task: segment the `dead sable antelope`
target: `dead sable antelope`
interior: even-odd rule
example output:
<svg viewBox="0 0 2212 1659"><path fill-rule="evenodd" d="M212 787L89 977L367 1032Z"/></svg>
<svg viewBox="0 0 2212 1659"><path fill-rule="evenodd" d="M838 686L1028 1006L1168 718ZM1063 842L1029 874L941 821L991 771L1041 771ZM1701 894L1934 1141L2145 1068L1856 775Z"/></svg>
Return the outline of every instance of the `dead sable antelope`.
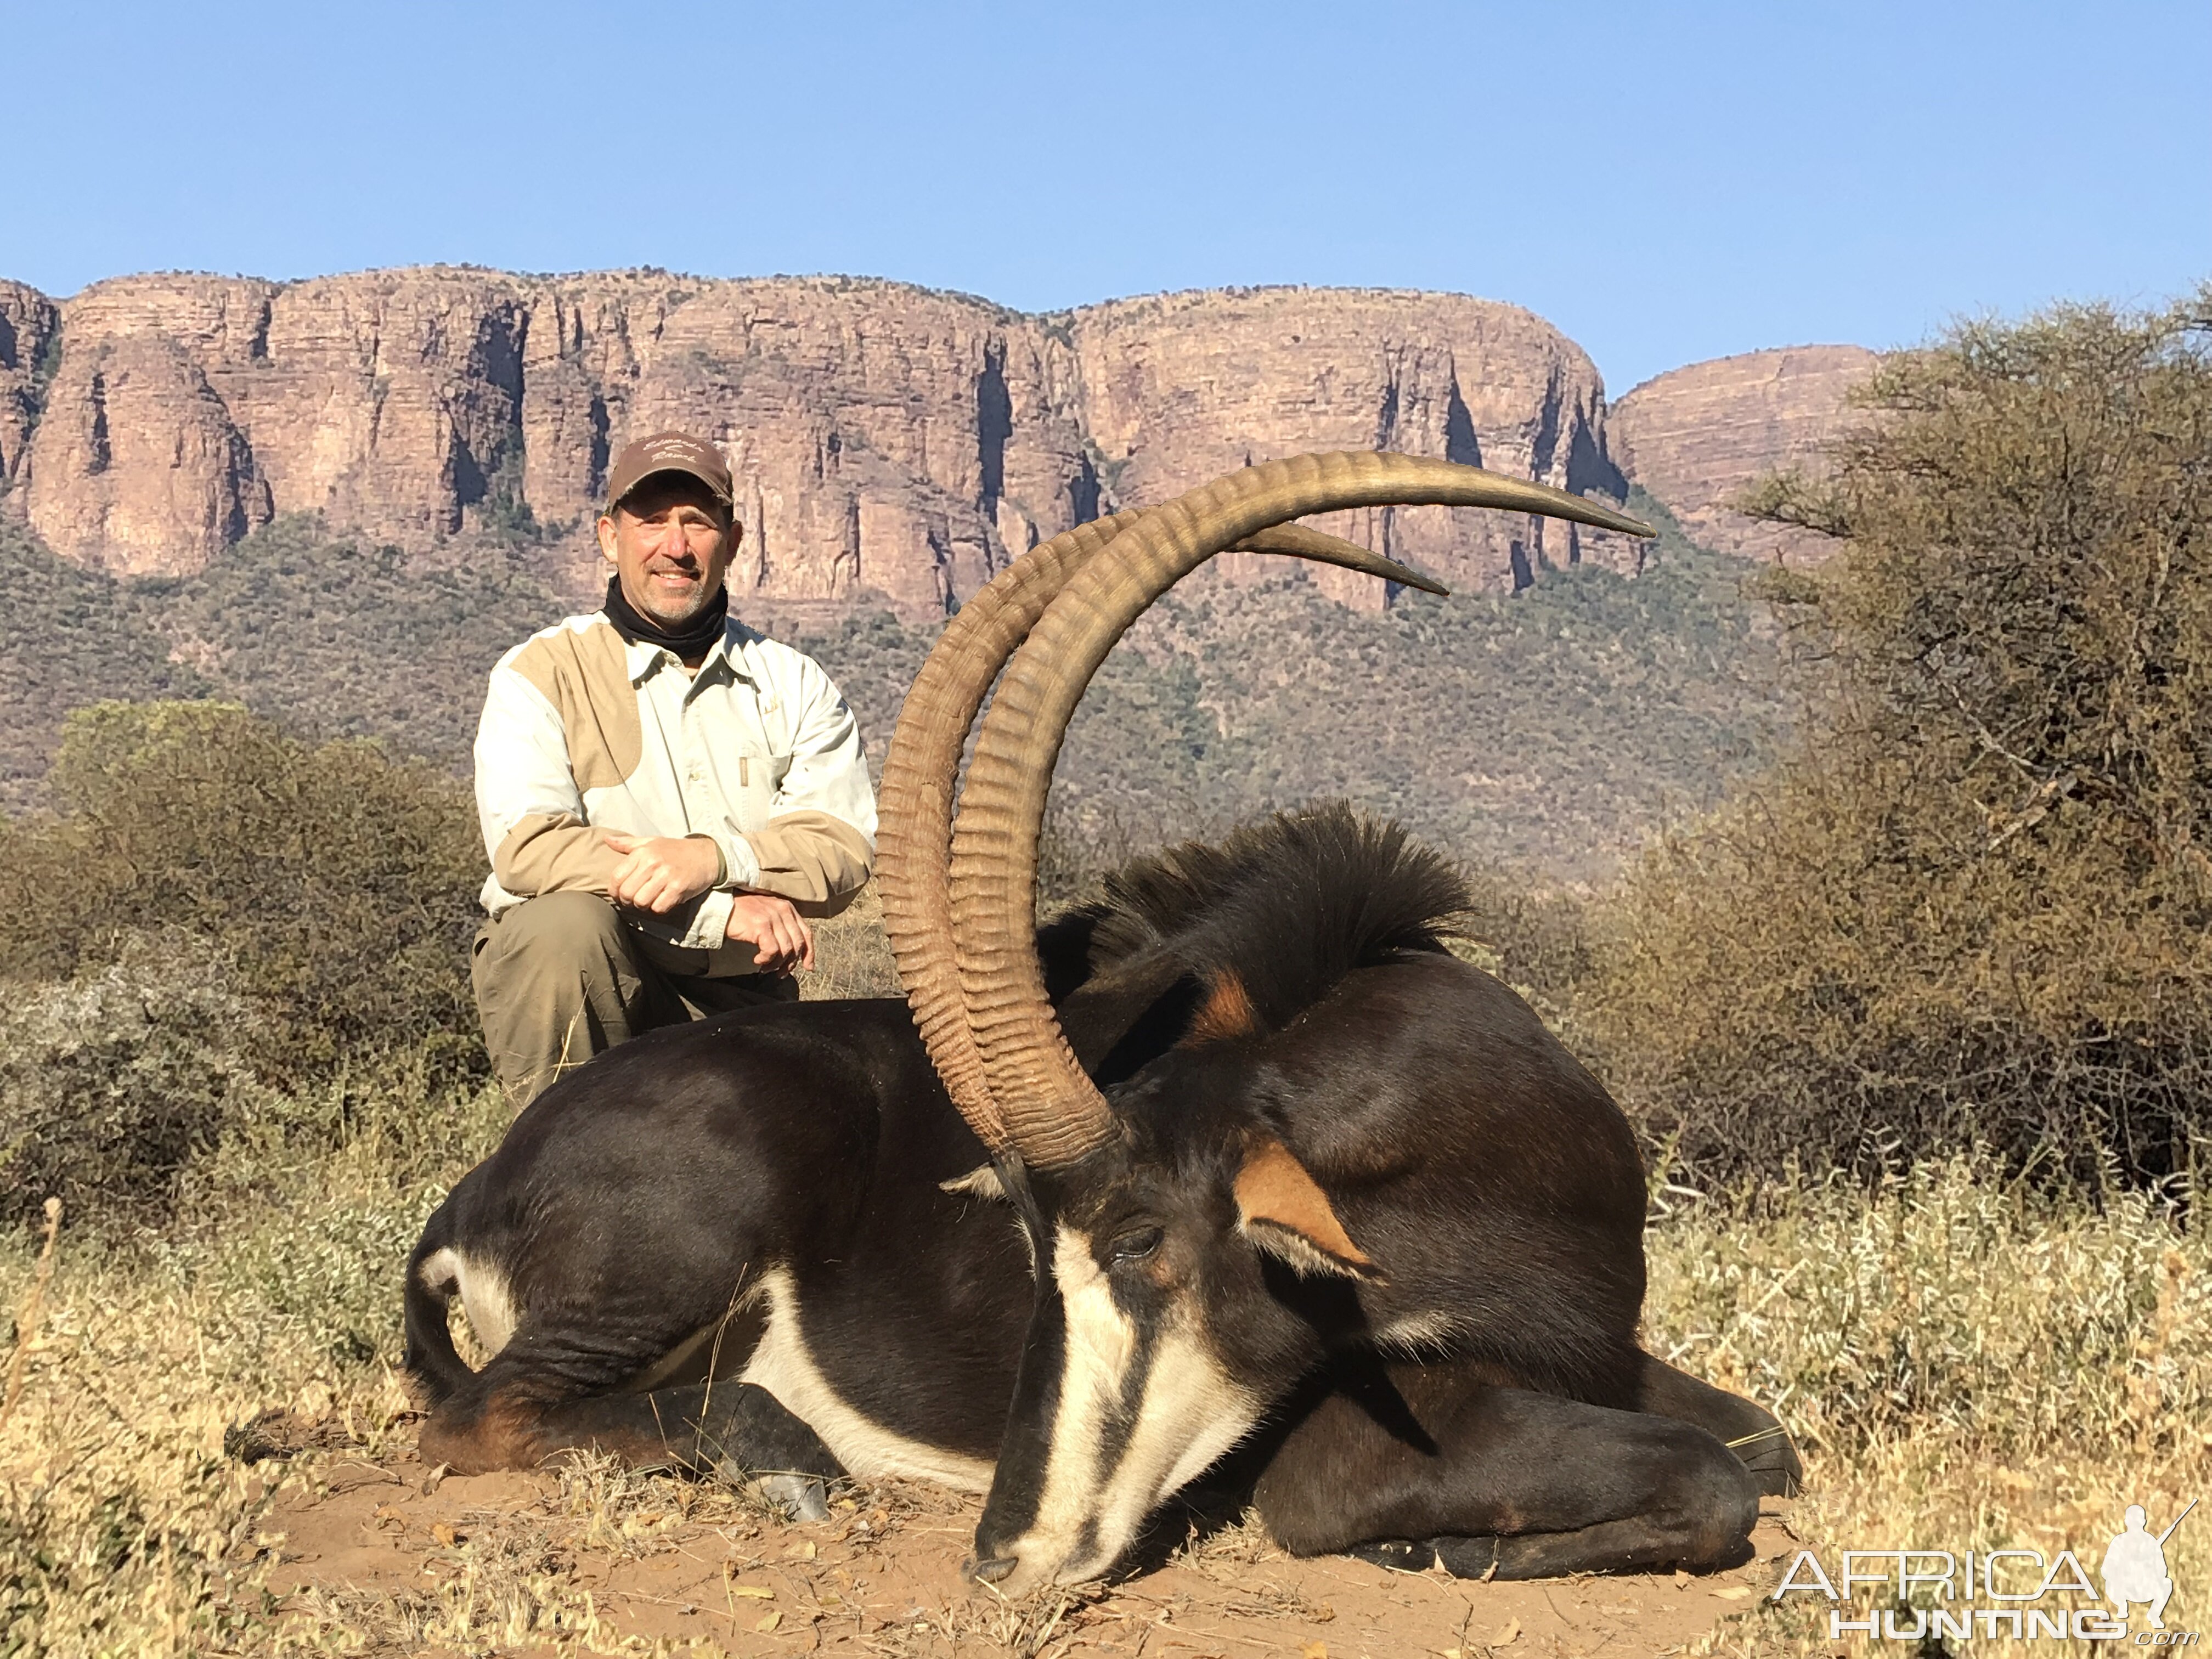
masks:
<svg viewBox="0 0 2212 1659"><path fill-rule="evenodd" d="M1463 893L1443 860L1341 807L1293 815L1132 865L1098 905L1036 931L1034 861L1050 772L1073 708L1111 644L1171 582L1218 552L1316 511L1402 502L1504 507L1646 534L1644 526L1561 492L1432 460L1351 453L1254 466L1154 510L1081 527L1018 561L958 613L916 681L886 763L881 886L908 1008L894 1000L775 1006L643 1036L544 1093L430 1219L408 1267L409 1366L433 1401L422 1453L463 1470L528 1465L563 1447L602 1446L637 1462L776 1473L804 1502L807 1477L901 1474L988 1492L970 1571L1009 1594L1106 1571L1164 1499L1233 1453L1266 1524L1285 1547L1509 1577L1729 1562L1742 1554L1760 1494L1795 1485L1796 1455L1773 1417L1640 1351L1644 1188L1631 1131L1613 1102L1508 988L1442 948ZM445 1316L457 1293L492 1358L473 1373L455 1355ZM1397 566L1278 532L1274 545L1418 581ZM1000 682L951 822L954 779L969 729L1002 665Z"/></svg>

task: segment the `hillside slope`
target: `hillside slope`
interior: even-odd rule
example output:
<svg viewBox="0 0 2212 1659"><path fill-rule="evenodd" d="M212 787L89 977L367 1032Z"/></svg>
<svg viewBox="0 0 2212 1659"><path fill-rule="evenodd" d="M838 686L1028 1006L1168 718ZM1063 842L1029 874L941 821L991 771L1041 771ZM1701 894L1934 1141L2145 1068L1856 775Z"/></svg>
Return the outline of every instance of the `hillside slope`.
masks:
<svg viewBox="0 0 2212 1659"><path fill-rule="evenodd" d="M1577 874L1601 869L1669 810L1701 805L1765 745L1778 719L1770 640L1727 555L1806 556L1725 504L1760 469L1813 456L1867 356L1847 347L1755 355L1662 374L1608 410L1598 371L1574 343L1525 309L1457 295L1382 290L1232 289L1116 301L1049 317L884 282L830 278L708 281L647 270L549 278L438 267L276 283L179 274L116 278L61 301L0 282L0 576L15 622L0 644L0 804L28 805L65 709L100 696L228 696L315 735L362 735L463 767L489 666L509 643L593 599L602 575L587 526L612 450L633 433L679 422L706 432L732 457L747 534L731 584L737 611L816 647L854 699L878 758L904 690L944 615L1034 542L1107 508L1159 500L1252 459L1322 448L1378 447L1446 457L1630 503L1669 529L1656 545L1510 515L1399 508L1337 515L1327 526L1442 575L1455 595L1440 605L1348 574L1231 555L1184 587L1111 657L1073 732L1055 796L1063 828L1134 842L1328 792L1385 806L1445 841Z"/></svg>
<svg viewBox="0 0 2212 1659"><path fill-rule="evenodd" d="M1778 720L1764 614L1740 594L1741 566L1670 538L1637 580L1592 568L1546 574L1525 592L1404 599L1384 613L1346 610L1302 572L1241 582L1204 572L1186 583L1111 654L1079 714L1054 785L1062 829L1106 848L1149 843L1320 794L1348 794L1468 852L1514 857L1567 877L1600 873L1668 808L1699 805L1765 748ZM505 648L576 606L549 580L543 549L519 538L461 537L439 559L331 534L314 520L295 516L265 526L191 575L131 579L82 570L20 535L0 535L0 574L16 623L0 641L8 741L0 752L0 803L28 807L67 708L102 698L216 696L234 699L312 736L369 736L465 771L487 672ZM936 632L877 607L837 615L750 613L820 657L854 704L878 765L904 693Z"/></svg>

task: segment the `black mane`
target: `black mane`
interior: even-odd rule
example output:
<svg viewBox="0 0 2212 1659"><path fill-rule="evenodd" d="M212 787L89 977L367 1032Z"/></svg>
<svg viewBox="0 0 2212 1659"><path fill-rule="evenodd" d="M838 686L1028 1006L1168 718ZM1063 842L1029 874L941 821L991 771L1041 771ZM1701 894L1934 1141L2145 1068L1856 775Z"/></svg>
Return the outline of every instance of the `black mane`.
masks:
<svg viewBox="0 0 2212 1659"><path fill-rule="evenodd" d="M1469 899L1463 880L1449 860L1392 822L1367 817L1340 800L1273 815L1214 843L1188 842L1133 861L1107 879L1105 898L1064 915L1038 933L1048 984L1079 1054L1100 1068L1102 1082L1123 1069L1097 1050L1105 1033L1118 1060L1130 1045L1152 1052L1179 1034L1201 994L1233 975L1264 1025L1278 1030L1321 998L1348 972L1407 951L1442 952Z"/></svg>

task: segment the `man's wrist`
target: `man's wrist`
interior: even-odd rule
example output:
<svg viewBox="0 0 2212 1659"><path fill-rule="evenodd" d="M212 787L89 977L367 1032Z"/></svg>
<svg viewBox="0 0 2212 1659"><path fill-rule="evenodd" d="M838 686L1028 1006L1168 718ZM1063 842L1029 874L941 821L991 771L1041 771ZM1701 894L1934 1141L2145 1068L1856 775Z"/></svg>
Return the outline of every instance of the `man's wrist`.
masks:
<svg viewBox="0 0 2212 1659"><path fill-rule="evenodd" d="M725 886L727 881L729 862L720 840L707 832L692 832L684 839L703 842L715 853L716 866L714 874L707 885L709 890Z"/></svg>

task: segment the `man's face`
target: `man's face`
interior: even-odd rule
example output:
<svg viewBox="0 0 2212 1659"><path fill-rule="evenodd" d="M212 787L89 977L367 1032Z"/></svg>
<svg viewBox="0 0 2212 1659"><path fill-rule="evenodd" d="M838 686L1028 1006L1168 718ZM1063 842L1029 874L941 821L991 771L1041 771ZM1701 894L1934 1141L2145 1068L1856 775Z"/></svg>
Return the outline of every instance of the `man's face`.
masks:
<svg viewBox="0 0 2212 1659"><path fill-rule="evenodd" d="M720 589L743 532L704 483L685 474L668 473L648 477L610 514L598 520L597 533L603 556L615 568L624 595L636 611L667 628L678 628L696 617Z"/></svg>

